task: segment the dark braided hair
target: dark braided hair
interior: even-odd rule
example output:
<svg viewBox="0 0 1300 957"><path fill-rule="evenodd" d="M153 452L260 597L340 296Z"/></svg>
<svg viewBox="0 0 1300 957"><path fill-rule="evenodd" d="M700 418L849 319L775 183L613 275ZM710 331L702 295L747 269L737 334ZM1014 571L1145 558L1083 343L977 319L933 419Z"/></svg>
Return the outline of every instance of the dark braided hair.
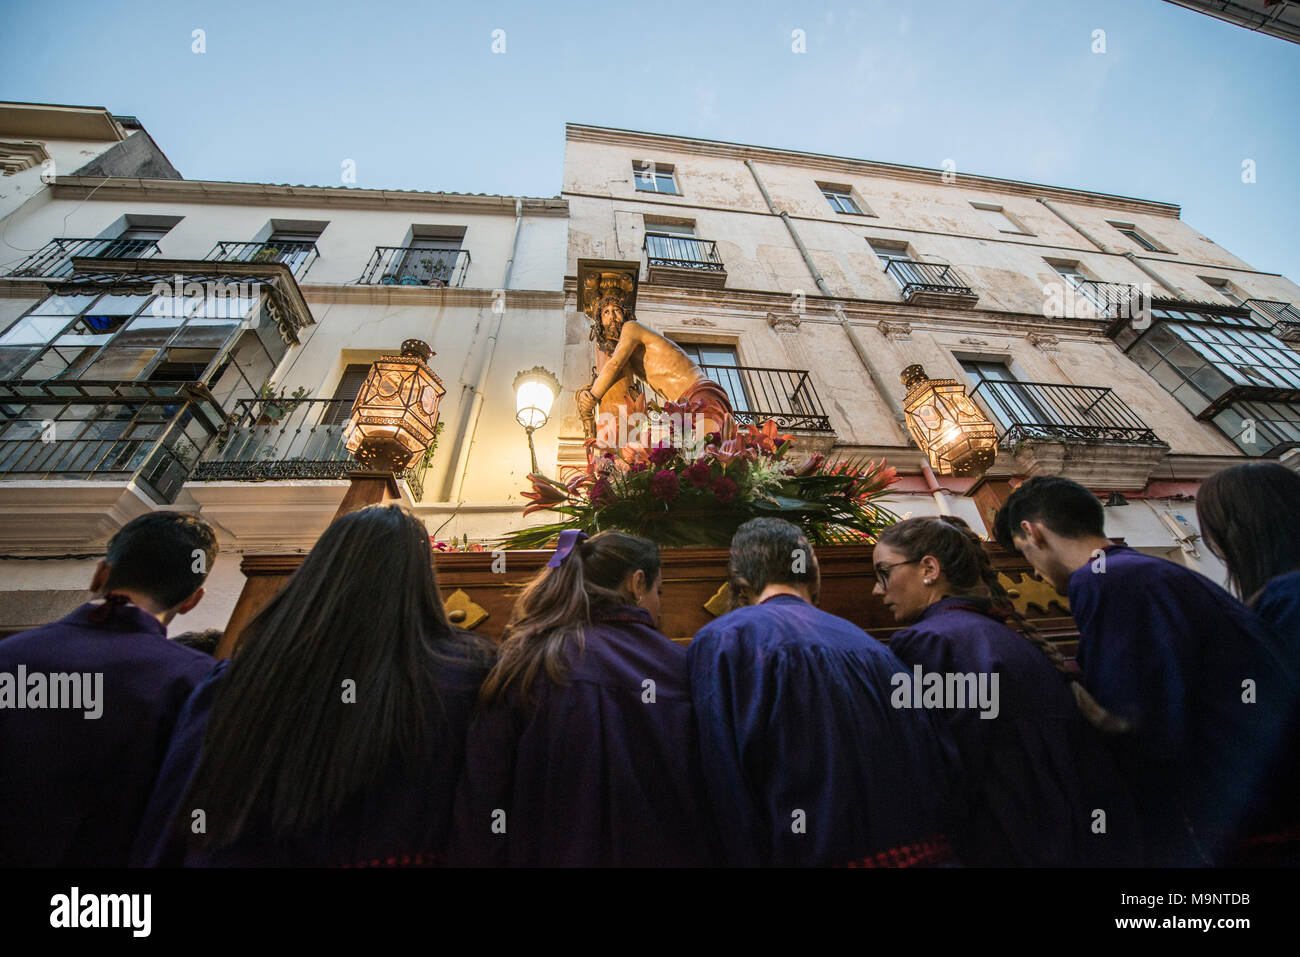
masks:
<svg viewBox="0 0 1300 957"><path fill-rule="evenodd" d="M937 560L954 596L974 599L977 605L985 605L989 614L1000 620L1035 646L1068 682L1077 705L1089 722L1100 730L1113 733L1128 730L1128 724L1121 718L1108 712L1072 675L1060 650L1040 632L1016 609L1009 593L999 580L981 540L965 521L956 515L908 519L891 526L880 535L878 541L905 554L909 561L917 561L928 555Z"/></svg>

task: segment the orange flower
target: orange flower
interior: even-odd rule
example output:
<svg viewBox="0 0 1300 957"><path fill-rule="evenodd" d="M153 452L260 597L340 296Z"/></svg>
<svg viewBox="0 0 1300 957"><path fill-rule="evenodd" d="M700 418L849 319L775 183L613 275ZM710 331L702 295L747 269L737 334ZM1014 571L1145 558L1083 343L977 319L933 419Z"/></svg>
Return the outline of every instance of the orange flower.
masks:
<svg viewBox="0 0 1300 957"><path fill-rule="evenodd" d="M522 496L534 502L523 510L523 514L527 515L534 511L549 508L568 499L568 488L542 475L530 472L528 476L533 486L531 491L520 492Z"/></svg>

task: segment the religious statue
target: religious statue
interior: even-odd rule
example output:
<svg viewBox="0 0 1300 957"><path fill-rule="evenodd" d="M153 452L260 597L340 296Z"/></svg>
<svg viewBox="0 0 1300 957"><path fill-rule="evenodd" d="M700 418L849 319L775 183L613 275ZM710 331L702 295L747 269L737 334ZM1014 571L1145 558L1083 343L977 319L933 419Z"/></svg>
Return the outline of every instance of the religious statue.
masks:
<svg viewBox="0 0 1300 957"><path fill-rule="evenodd" d="M623 298L607 293L598 300L593 311L592 339L596 341L598 352L597 374L592 384L577 393L577 405L588 437L594 436L596 412L615 414L618 407L635 392L634 377L639 377L666 401L694 405L700 434L720 431L731 409L728 397L722 386L707 377L679 346L638 322L625 308Z"/></svg>

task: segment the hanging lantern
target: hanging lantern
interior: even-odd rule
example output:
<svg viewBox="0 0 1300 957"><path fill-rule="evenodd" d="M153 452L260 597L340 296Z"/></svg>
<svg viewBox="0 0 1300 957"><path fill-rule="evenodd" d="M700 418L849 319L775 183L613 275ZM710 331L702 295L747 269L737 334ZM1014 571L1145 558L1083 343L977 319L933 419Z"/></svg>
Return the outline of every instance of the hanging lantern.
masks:
<svg viewBox="0 0 1300 957"><path fill-rule="evenodd" d="M428 344L418 339L408 339L402 343L401 355L381 357L374 362L354 403L347 429L347 449L365 469L376 471L403 471L416 462L433 441L439 403L445 392L440 379L425 363L434 353Z"/></svg>
<svg viewBox="0 0 1300 957"><path fill-rule="evenodd" d="M941 475L979 476L992 464L996 456L997 435L995 428L966 394L965 387L954 379L930 380L921 365L913 364L904 369L900 377L908 390L903 404L908 428L918 446L927 454L931 468Z"/></svg>

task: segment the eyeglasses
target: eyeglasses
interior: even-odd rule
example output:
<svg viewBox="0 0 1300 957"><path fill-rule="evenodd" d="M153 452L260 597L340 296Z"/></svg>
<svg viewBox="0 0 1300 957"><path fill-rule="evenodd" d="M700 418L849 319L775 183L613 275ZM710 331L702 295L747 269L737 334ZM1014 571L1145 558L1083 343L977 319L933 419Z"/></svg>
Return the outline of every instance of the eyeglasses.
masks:
<svg viewBox="0 0 1300 957"><path fill-rule="evenodd" d="M875 578L882 588L887 587L890 573L893 568L905 565L916 564L922 560L914 560L910 561L902 561L890 564L879 564L875 566Z"/></svg>

